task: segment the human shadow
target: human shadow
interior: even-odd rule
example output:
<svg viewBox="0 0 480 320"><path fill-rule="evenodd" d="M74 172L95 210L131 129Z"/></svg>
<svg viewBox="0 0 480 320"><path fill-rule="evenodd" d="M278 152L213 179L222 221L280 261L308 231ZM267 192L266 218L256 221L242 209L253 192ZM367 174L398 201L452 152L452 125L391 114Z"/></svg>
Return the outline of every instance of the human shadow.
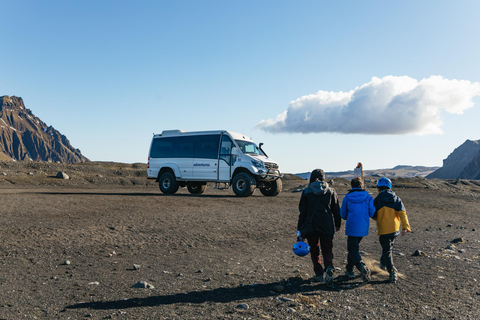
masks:
<svg viewBox="0 0 480 320"><path fill-rule="evenodd" d="M80 303L66 306L66 309L96 309L100 310L121 309L125 309L139 307L149 307L182 303L189 303L200 304L206 302L213 302L224 303L255 298L264 298L274 296L281 294L291 294L300 293L304 295L310 295L318 293L318 291L341 291L358 288L366 284L362 282L356 282L346 281L343 276L335 278L335 286L332 288L327 287L324 283L319 283L308 280L297 278L264 284L244 285L232 288L221 287L210 290L196 291L167 295L163 295L140 298L136 298L108 301L97 301ZM382 280L378 282L369 282L369 284L384 283Z"/></svg>
<svg viewBox="0 0 480 320"><path fill-rule="evenodd" d="M225 303L233 301L255 298L263 298L276 295L281 285L283 293L293 293L300 289L303 291L313 291L318 289L317 286L308 286L309 281L298 281L294 283L288 282L277 282L265 284L261 284L247 285L230 288L225 287L221 287L210 290L194 291L186 293L182 293L167 295L154 296L143 298L136 298L108 301L99 301L80 303L67 306L66 309L79 309L83 308L107 310L112 309L124 309L138 307L147 307L176 304L179 303L191 303L198 304L206 302L214 302Z"/></svg>

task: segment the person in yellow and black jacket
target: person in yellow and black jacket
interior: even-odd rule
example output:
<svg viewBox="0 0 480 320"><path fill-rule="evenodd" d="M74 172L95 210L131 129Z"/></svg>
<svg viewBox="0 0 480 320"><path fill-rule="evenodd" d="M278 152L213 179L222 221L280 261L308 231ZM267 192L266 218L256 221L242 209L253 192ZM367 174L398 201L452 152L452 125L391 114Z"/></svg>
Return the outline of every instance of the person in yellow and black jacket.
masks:
<svg viewBox="0 0 480 320"><path fill-rule="evenodd" d="M377 232L382 249L382 253L380 261L380 268L388 271L390 275L389 278L390 282L395 283L398 281L397 270L394 266L392 253L394 241L399 234L404 235L411 230L405 208L402 201L392 190L392 185L391 180L385 177L381 177L377 183L377 188L379 192L378 196L374 199L375 213L372 219L376 220L377 228Z"/></svg>

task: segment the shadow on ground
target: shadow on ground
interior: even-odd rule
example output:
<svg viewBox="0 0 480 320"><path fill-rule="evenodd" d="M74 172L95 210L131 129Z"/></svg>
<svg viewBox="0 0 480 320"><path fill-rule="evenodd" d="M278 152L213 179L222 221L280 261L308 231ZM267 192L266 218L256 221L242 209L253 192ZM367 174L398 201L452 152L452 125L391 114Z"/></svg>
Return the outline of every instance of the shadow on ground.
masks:
<svg viewBox="0 0 480 320"><path fill-rule="evenodd" d="M229 302L255 298L264 298L279 295L278 290L283 294L294 294L298 293L306 295L310 295L320 291L341 291L355 289L367 285L374 285L387 283L384 281L371 281L367 284L357 281L349 279L343 276L340 276L335 279L335 288L327 288L324 283L317 283L307 280L294 279L293 281L284 281L265 284L261 284L242 286L231 288L225 288L223 287L210 290L197 291L168 295L164 295L141 298L135 298L111 301L98 301L81 303L67 306L66 309L82 309L82 308L103 310L116 309L125 309L137 307L149 307L182 303L197 303L212 302L225 303Z"/></svg>

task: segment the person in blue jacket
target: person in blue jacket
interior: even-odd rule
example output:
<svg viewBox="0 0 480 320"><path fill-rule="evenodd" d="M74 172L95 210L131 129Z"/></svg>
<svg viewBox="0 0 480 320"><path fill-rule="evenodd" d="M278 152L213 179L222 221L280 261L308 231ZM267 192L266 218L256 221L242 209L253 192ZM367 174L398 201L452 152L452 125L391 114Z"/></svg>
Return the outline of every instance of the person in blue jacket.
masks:
<svg viewBox="0 0 480 320"><path fill-rule="evenodd" d="M371 276L371 272L362 260L359 251L359 245L363 237L367 236L369 232L370 218L374 216L375 210L373 199L364 188L364 184L362 178L354 178L351 182L351 188L342 201L341 210L341 218L346 220L346 226L345 233L348 237L347 242L348 252L346 269L345 273L348 278L356 278L352 268L356 267L361 273L362 280L365 282L369 281Z"/></svg>

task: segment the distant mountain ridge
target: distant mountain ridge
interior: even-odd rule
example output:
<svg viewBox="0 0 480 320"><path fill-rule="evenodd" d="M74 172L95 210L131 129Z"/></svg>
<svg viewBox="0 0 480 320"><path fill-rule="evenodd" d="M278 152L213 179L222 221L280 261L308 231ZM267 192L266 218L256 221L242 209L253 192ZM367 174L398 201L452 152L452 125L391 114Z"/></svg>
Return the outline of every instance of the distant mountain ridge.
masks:
<svg viewBox="0 0 480 320"><path fill-rule="evenodd" d="M384 169L364 170L364 176L379 177L383 177L383 176L392 178L393 177L409 178L414 177L425 177L433 172L439 168L437 167L413 166L403 165L399 165L395 167L390 169ZM338 172L325 172L326 179L333 178L341 178L350 179L354 178L354 173L352 169L348 171ZM306 172L304 173L297 173L296 175L304 179L309 179L310 175L310 172Z"/></svg>
<svg viewBox="0 0 480 320"><path fill-rule="evenodd" d="M425 177L427 178L452 179L480 180L480 140L466 140L463 144L456 148L447 158L443 160L443 166L434 172Z"/></svg>
<svg viewBox="0 0 480 320"><path fill-rule="evenodd" d="M0 160L8 161L15 160L29 160L66 163L70 164L90 161L81 154L80 150L76 149L72 146L67 138L51 126L47 126L44 122L34 115L30 109L26 109L22 98L14 96L0 96Z"/></svg>

